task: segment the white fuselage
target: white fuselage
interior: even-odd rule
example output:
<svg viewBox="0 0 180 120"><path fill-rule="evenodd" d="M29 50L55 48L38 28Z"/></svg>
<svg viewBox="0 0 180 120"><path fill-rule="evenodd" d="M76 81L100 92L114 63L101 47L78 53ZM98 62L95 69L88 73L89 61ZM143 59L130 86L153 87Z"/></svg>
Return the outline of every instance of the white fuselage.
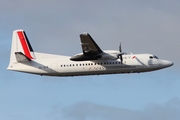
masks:
<svg viewBox="0 0 180 120"><path fill-rule="evenodd" d="M173 63L169 61L156 58L153 58L153 55L149 54L133 54L123 55L123 63L121 63L120 59L111 60L101 59L97 60L79 61L72 61L69 56L51 55L52 54L37 53L35 52L36 59L35 59L31 61L23 62L19 62L15 61L10 63L8 69L10 70L14 70L16 71L29 73L42 75L53 76L70 76L91 75L109 74L128 73L135 73L146 72L161 69L173 65Z"/></svg>
<svg viewBox="0 0 180 120"><path fill-rule="evenodd" d="M100 48L88 33L80 34L82 53L77 54L73 56L65 56L57 55L42 53L34 52L34 51L24 30L19 29L13 31L11 48L10 59L9 65L7 69L10 70L28 73L41 75L52 76L70 76L93 75L107 74L130 73L138 73L143 72L152 71L168 67L173 65L173 63L169 61L165 60L159 60L156 56L149 54L124 54L121 49L121 43L119 47L119 51L113 50L101 50Z"/></svg>

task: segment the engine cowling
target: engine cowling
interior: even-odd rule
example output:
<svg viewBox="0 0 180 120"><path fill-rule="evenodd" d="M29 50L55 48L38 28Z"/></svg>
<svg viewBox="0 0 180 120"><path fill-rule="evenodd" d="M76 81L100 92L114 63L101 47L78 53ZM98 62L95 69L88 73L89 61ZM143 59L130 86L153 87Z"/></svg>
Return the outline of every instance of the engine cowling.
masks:
<svg viewBox="0 0 180 120"><path fill-rule="evenodd" d="M99 56L102 56L98 59L108 59L113 60L118 59L118 54L116 53L105 53Z"/></svg>
<svg viewBox="0 0 180 120"><path fill-rule="evenodd" d="M71 57L70 60L77 61L92 60L99 60L97 59L102 60L100 59L105 60L115 60L119 58L119 55L120 53L116 51L108 51L104 52L100 54L95 55L93 54L85 55L82 53L80 53Z"/></svg>

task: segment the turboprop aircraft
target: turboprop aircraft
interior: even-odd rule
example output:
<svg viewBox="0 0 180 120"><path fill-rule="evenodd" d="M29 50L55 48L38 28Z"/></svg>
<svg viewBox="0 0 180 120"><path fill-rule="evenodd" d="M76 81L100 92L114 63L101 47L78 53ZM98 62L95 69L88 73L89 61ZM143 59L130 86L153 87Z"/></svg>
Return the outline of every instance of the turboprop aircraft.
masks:
<svg viewBox="0 0 180 120"><path fill-rule="evenodd" d="M88 33L84 33L80 34L81 45L82 49L82 53L72 56L67 56L48 54L44 53L34 52L32 47L28 39L24 30L21 29L13 31L11 51L10 57L10 61L9 65L7 69L10 70L28 73L40 75L53 76L73 76L92 75L111 74L132 73L136 73L152 71L161 69L172 66L173 62L165 60L160 59L156 56L151 54L127 54L121 51L121 43L119 47L119 51L113 50L102 50Z"/></svg>

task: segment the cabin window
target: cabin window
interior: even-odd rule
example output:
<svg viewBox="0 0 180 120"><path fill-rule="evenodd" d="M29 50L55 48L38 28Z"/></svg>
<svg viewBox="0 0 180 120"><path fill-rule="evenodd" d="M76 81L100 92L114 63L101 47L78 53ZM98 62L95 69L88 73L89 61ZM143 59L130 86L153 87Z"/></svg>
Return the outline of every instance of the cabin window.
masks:
<svg viewBox="0 0 180 120"><path fill-rule="evenodd" d="M78 66L78 64L75 65Z"/></svg>

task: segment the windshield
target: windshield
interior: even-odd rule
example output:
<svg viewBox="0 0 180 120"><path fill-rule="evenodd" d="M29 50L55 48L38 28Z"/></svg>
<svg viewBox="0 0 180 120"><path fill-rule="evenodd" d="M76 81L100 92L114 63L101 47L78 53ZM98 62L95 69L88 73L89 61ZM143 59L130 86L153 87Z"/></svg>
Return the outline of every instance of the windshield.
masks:
<svg viewBox="0 0 180 120"><path fill-rule="evenodd" d="M158 57L154 55L153 58L159 59L158 58Z"/></svg>
<svg viewBox="0 0 180 120"><path fill-rule="evenodd" d="M157 59L158 59L158 57L154 55L153 56L149 56L150 59L154 59L152 58Z"/></svg>

